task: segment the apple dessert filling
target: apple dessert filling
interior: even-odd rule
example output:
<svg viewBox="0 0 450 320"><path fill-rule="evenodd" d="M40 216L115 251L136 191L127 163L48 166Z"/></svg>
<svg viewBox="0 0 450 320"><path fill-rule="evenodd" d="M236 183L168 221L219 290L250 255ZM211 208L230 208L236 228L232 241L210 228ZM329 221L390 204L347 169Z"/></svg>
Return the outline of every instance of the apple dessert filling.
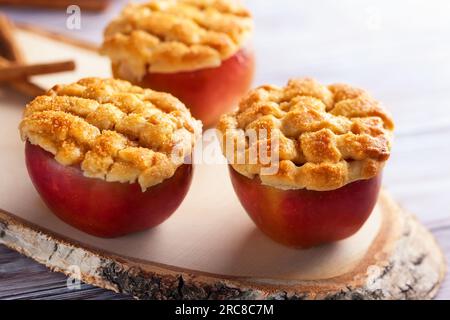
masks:
<svg viewBox="0 0 450 320"><path fill-rule="evenodd" d="M222 117L217 128L222 142L224 153L230 160L231 166L239 173L249 178L258 175L263 184L283 189L304 189L322 191L336 189L354 181L375 177L380 172L390 155L393 120L383 106L369 95L366 91L342 84L324 86L312 79L294 79L282 88L269 85L252 90L241 102L237 110ZM266 136L277 137L279 167L276 174L261 174L261 170L267 165L258 161L254 163L236 162L233 150L227 150L227 140L239 139L251 130L255 130L257 134L262 130L266 132ZM262 139L255 142L260 147L271 149L271 139ZM253 145L248 145L246 151Z"/></svg>
<svg viewBox="0 0 450 320"><path fill-rule="evenodd" d="M293 79L284 87L262 86L253 90L242 99L237 110L222 117L217 128L223 151L230 164L230 176L235 191L243 207L258 227L273 240L289 246L305 248L348 238L357 232L367 220L376 205L381 185L383 167L390 156L392 132L394 125L391 117L384 107L364 90L341 84L324 86L312 79Z"/></svg>
<svg viewBox="0 0 450 320"><path fill-rule="evenodd" d="M53 154L58 162L66 166L79 165L85 176L113 182L131 183L138 182L143 191L173 176L178 167L182 165L186 157L190 156L196 139L201 132L201 123L193 118L187 108L177 99L171 95L137 87L125 81L109 79L87 78L72 84L54 86L46 95L38 97L27 105L20 127L21 137Z"/></svg>
<svg viewBox="0 0 450 320"><path fill-rule="evenodd" d="M113 63L117 65L119 70L124 70L133 80L141 80L147 72L169 73L219 67L222 62L237 53L241 48L245 46L253 30L253 21L250 13L238 1L230 0L176 0L172 1L158 0L151 0L147 2L127 5L120 15L109 24L104 33L104 40L101 51L110 57Z"/></svg>

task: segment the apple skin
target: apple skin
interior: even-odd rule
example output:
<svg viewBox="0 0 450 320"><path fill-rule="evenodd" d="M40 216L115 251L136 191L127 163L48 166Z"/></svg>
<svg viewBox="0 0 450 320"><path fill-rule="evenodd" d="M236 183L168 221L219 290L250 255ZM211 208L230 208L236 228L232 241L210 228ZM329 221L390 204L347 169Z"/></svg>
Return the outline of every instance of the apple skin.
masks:
<svg viewBox="0 0 450 320"><path fill-rule="evenodd" d="M45 203L54 214L67 223L80 230L92 235L105 238L113 238L148 229L159 225L172 215L182 202L188 191L192 180L193 168L191 164L184 164L177 169L174 176L142 192L140 185L136 183L107 182L99 179L85 177L79 167L62 165L55 160L53 155L40 147L27 142L25 149L26 164L28 172L35 187Z"/></svg>
<svg viewBox="0 0 450 320"><path fill-rule="evenodd" d="M255 67L255 57L252 48L246 48L240 50L234 55L226 60L218 67L201 69L187 72L171 73L147 73L141 81L133 81L130 79L126 79L141 87L169 93L180 99L190 110L193 116L203 122L204 128L209 128L216 124L222 114L236 107L241 97L247 93L251 86L253 79ZM114 77L119 78L123 78L117 67L113 64L112 68Z"/></svg>
<svg viewBox="0 0 450 320"><path fill-rule="evenodd" d="M372 213L377 201L381 185L382 175L380 174L371 179L357 181L346 185L338 189L330 191L312 191L304 189L296 190L282 190L270 186L262 185L259 178L250 179L240 174L229 166L231 180L235 191L242 205L250 217L259 228L273 240L287 246L305 249L323 244L338 241L350 237L360 229Z"/></svg>

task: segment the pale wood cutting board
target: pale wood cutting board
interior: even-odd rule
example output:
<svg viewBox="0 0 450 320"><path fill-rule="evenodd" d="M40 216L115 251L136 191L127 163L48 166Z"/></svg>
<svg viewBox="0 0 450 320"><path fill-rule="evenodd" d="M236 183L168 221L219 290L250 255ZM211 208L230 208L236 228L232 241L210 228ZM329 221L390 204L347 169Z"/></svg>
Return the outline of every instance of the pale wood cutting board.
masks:
<svg viewBox="0 0 450 320"><path fill-rule="evenodd" d="M232 189L225 164L197 164L193 185L183 204L167 222L152 230L116 239L102 239L90 236L69 226L54 216L43 204L28 178L24 162L23 147L17 128L25 102L23 98L3 89L0 94L0 167L2 171L0 182L0 242L25 254L55 270L70 274L80 268L81 273L74 275L89 283L114 290L126 292L140 298L377 298L393 299L405 297L404 289L412 288L408 298L430 298L434 296L444 275L445 265L442 254L431 235L408 214L404 212L383 191L378 205L368 222L357 234L347 240L309 250L295 250L278 245L266 237L255 227L240 205ZM77 71L33 78L39 85L48 88L58 83L69 83L88 76L110 77L109 61L87 46L81 46L31 31L22 30L17 32L18 41L24 46L27 60L31 62L76 59ZM216 141L209 136L204 139L204 147L210 148Z"/></svg>

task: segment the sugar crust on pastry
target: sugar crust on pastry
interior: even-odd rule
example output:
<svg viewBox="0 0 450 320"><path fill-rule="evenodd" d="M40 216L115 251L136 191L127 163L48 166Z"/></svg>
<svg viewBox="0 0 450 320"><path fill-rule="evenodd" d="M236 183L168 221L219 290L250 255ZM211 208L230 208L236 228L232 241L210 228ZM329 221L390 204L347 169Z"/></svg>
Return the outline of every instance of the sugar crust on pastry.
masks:
<svg viewBox="0 0 450 320"><path fill-rule="evenodd" d="M143 191L173 176L177 168L182 165L191 154L196 139L201 133L201 122L194 119L184 104L169 94L157 92L131 85L128 81L110 79L86 78L72 84L55 86L44 95L36 98L27 105L19 127L22 139L40 147L53 154L58 162L67 166L79 166L85 176L113 182L130 183L139 183Z"/></svg>
<svg viewBox="0 0 450 320"><path fill-rule="evenodd" d="M229 58L246 46L253 29L253 21L251 15L238 0L151 0L144 3L136 4L130 4L124 8L121 14L108 25L104 33L104 41L100 52L110 57L115 67L123 74L128 74L131 80L140 80L147 72L164 73L171 73L189 71L220 66L223 61Z"/></svg>
<svg viewBox="0 0 450 320"><path fill-rule="evenodd" d="M373 178L381 172L390 155L392 134L395 125L390 115L384 107L364 90L343 84L336 84L325 86L310 78L292 79L284 88L270 85L262 86L251 91L240 103L238 110L222 117L217 128L223 151L233 168L242 175L251 178L258 176L263 184L283 189L305 189L323 191L336 189L354 181ZM258 156L257 161L251 162L248 155L251 147L266 148L266 153L270 155L274 146L270 144L277 140L279 162L276 174L264 174L262 169L268 168L267 162L262 162ZM249 145L248 131L252 129L257 132L261 129L267 130L266 136L257 136L257 141ZM243 142L244 161L238 162L237 157L239 152L237 146ZM233 149L227 150L227 142L232 141Z"/></svg>

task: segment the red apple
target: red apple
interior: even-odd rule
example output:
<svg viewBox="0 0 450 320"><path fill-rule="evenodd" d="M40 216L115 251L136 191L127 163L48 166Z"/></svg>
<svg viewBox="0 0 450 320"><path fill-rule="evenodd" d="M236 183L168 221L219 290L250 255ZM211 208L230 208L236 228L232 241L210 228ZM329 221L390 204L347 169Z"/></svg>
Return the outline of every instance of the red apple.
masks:
<svg viewBox="0 0 450 320"><path fill-rule="evenodd" d="M239 100L250 88L253 79L255 64L255 57L252 49L242 49L231 57L223 62L219 67L213 68L209 68L186 72L172 73L147 73L142 80L134 83L141 87L170 93L181 100L190 110L193 116L202 121L205 128L212 127L218 120L222 114L236 107ZM117 66L113 65L113 73L115 78L121 78L121 74L118 70Z"/></svg>
<svg viewBox="0 0 450 320"><path fill-rule="evenodd" d="M241 203L255 224L266 234L274 240L285 245L300 248L307 248L347 238L356 233L364 224L372 212L377 200L381 184L381 174L369 180L360 180L331 191L312 191L304 189L296 190L284 190L269 186L262 185L259 178L250 179L240 174L230 166L229 170L234 189Z"/></svg>
<svg viewBox="0 0 450 320"><path fill-rule="evenodd" d="M67 223L87 233L101 237L116 237L155 227L167 219L179 206L187 193L191 183L193 171L192 165L185 164L178 168L173 176L165 181L142 192L140 185L136 183L132 184L106 181L98 179L85 177L79 167L62 165L55 160L53 155L39 147L27 142L25 149L26 165L33 184L46 204L54 214Z"/></svg>

